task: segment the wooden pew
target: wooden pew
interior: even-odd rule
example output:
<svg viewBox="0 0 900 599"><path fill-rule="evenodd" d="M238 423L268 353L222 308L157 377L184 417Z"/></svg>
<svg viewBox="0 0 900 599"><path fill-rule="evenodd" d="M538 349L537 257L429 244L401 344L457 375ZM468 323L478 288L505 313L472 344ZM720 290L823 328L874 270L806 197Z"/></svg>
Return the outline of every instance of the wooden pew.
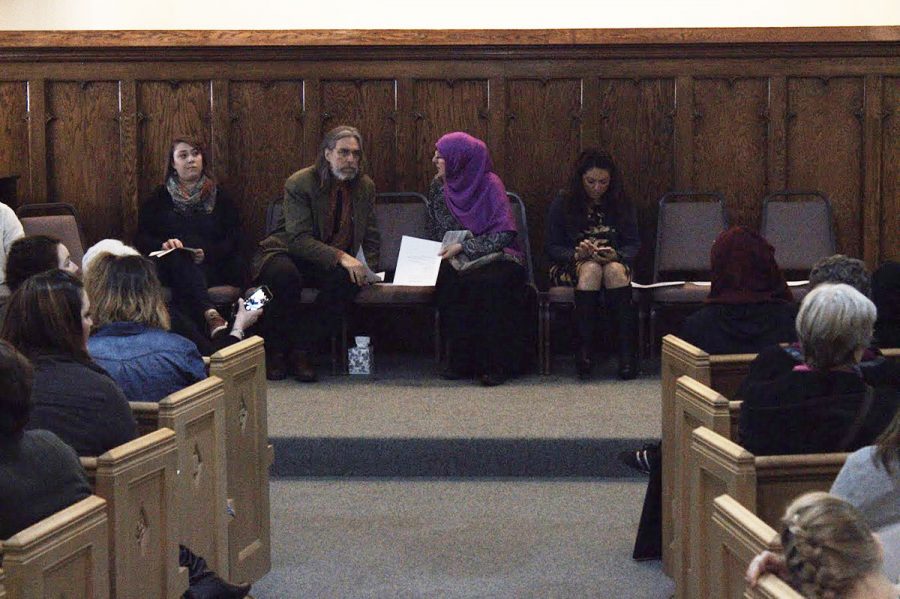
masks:
<svg viewBox="0 0 900 599"><path fill-rule="evenodd" d="M224 384L225 398L227 486L228 501L234 513L228 525L228 575L231 581L249 583L257 581L271 569L269 482L269 468L274 460L273 448L268 441L265 357L262 337L254 336L219 351L211 356L210 374L221 378Z"/></svg>
<svg viewBox="0 0 900 599"><path fill-rule="evenodd" d="M227 511L224 383L217 377L209 377L164 398L159 402L130 402L141 435L164 427L173 430L176 436L178 470L176 500L178 520L178 541L196 554L204 557L210 568L224 578L228 579L228 524Z"/></svg>
<svg viewBox="0 0 900 599"><path fill-rule="evenodd" d="M748 588L743 595L744 599L804 599L803 596L796 591L785 582L773 574L767 574L760 578L756 587L752 589Z"/></svg>
<svg viewBox="0 0 900 599"><path fill-rule="evenodd" d="M779 535L775 530L738 502L728 495L721 495L714 500L712 518L713 525L712 534L711 562L698 574L708 579L711 596L723 599L743 599L747 584L744 577L747 567L755 556L765 550L778 553L782 551Z"/></svg>
<svg viewBox="0 0 900 599"><path fill-rule="evenodd" d="M3 542L3 572L0 579L5 575L6 598L13 599L63 597L71 599L109 598L109 545L106 500L93 495L34 524Z"/></svg>
<svg viewBox="0 0 900 599"><path fill-rule="evenodd" d="M695 428L703 426L731 440L737 440L737 427L741 401L731 401L711 388L685 375L676 380L675 399L675 433L672 443L666 446L664 459L669 460L675 483L671 506L674 522L686 523L688 519L684 506L688 505L690 488L688 479L684 465L688 462L691 444L691 435ZM672 555L673 573L682 571L682 553L676 550ZM673 528L673 546L681 547L681 537L685 531L685 526Z"/></svg>
<svg viewBox="0 0 900 599"><path fill-rule="evenodd" d="M755 456L737 444L704 427L699 427L692 432L690 459L687 465L690 489L687 513L687 528L681 538L681 569L675 576L677 597L710 598L707 581L698 575L697 565L702 568L708 567L710 560L713 500L721 494L728 494L770 526L777 523L788 503L801 494L811 491L827 491L844 463L848 453L768 456Z"/></svg>
<svg viewBox="0 0 900 599"><path fill-rule="evenodd" d="M81 461L94 487L94 493L107 501L109 552L110 596L147 599L180 597L188 588L187 571L178 565L177 514L175 510L177 455L175 432L168 429L160 429L117 447L97 457L82 457Z"/></svg>
<svg viewBox="0 0 900 599"><path fill-rule="evenodd" d="M675 437L675 389L677 378L686 375L730 398L736 398L736 392L744 378L756 354L733 354L711 355L673 335L666 335L662 341L661 388L662 466L662 491L663 569L672 577L674 570L673 554L676 549L674 523L673 500L676 483L674 465L675 455L664 448L671 447Z"/></svg>

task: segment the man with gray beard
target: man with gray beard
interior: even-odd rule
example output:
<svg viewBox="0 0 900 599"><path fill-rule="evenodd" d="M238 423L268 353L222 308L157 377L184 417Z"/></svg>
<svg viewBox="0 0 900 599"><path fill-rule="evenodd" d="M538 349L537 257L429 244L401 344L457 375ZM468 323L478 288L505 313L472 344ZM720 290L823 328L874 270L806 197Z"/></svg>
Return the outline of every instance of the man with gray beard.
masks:
<svg viewBox="0 0 900 599"><path fill-rule="evenodd" d="M374 214L375 186L371 178L361 172L363 142L358 129L348 126L339 126L328 132L321 143L315 164L294 173L286 180L282 215L272 233L261 242L253 263L254 281L271 289L273 298L266 308L262 324L267 354L267 378L278 381L289 374L304 382L313 382L317 377L311 357L320 342L331 334L366 281L366 268L356 257L361 247L370 268L378 266L380 239ZM319 293L311 308L301 309L301 293L304 286L319 288Z"/></svg>

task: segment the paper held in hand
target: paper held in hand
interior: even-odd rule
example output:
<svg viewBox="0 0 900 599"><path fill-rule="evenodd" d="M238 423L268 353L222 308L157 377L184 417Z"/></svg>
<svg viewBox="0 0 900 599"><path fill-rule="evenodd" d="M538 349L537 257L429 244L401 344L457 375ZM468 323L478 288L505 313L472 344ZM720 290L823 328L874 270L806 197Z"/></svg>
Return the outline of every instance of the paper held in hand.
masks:
<svg viewBox="0 0 900 599"><path fill-rule="evenodd" d="M179 248L172 248L165 250L160 250L148 253L149 257L156 258L160 258L174 251L186 251L190 252L195 255L202 250L198 248L183 247Z"/></svg>
<svg viewBox="0 0 900 599"><path fill-rule="evenodd" d="M402 236L401 242L393 284L405 286L435 286L440 268L441 258L439 254L443 243L409 236Z"/></svg>
<svg viewBox="0 0 900 599"><path fill-rule="evenodd" d="M384 272L374 273L369 266L362 248L361 246L355 257L359 261L366 267L366 282L371 284L374 283L380 283L384 281L385 274Z"/></svg>

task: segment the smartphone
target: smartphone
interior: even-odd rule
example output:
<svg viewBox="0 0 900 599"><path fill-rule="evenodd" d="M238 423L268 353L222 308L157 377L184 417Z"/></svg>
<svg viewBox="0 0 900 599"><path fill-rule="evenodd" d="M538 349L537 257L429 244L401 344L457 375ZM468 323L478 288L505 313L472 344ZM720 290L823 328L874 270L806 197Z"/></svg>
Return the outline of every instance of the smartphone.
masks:
<svg viewBox="0 0 900 599"><path fill-rule="evenodd" d="M245 299L244 306L244 310L253 311L258 310L271 300L273 296L271 292L267 286L260 286L248 297Z"/></svg>

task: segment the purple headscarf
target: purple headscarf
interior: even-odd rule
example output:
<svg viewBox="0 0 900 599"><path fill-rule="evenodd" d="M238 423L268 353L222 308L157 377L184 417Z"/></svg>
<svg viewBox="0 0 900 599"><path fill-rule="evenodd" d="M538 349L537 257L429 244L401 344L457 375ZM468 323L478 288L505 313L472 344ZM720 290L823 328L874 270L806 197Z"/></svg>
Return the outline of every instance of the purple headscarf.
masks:
<svg viewBox="0 0 900 599"><path fill-rule="evenodd" d="M505 231L518 231L503 182L492 170L492 164L485 142L462 132L454 132L442 136L435 144L446 164L444 188L445 201L451 212L464 227L476 236ZM518 254L518 250L507 247L507 251Z"/></svg>

